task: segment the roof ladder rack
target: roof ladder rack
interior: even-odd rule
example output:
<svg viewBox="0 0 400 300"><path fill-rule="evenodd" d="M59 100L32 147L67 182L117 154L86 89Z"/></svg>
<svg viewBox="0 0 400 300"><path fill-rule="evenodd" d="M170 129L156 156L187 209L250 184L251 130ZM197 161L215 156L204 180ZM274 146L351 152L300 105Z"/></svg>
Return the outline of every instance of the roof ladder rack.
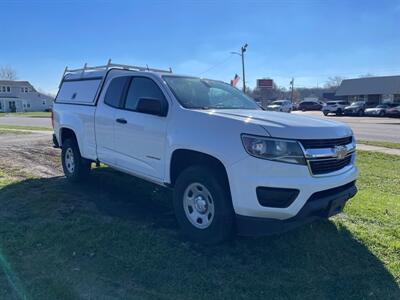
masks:
<svg viewBox="0 0 400 300"><path fill-rule="evenodd" d="M86 62L83 67L84 68L70 69L69 70L68 66L65 67L61 81L59 87L61 87L61 84L67 74L78 73L80 72L81 77L83 77L86 71L99 71L103 70L106 71L112 68L125 70L138 71L160 72L161 73L172 73L172 68L166 69L168 70L163 69L149 68L147 64L145 67L131 65L119 64L112 63L112 59L109 59L106 65L95 66L91 67L88 66Z"/></svg>
<svg viewBox="0 0 400 300"><path fill-rule="evenodd" d="M109 59L106 65L95 66L91 67L88 66L86 62L83 67L84 68L70 69L69 70L68 66L64 69L63 78L66 74L71 73L76 73L81 72L83 76L83 74L88 71L104 70L106 71L111 68L115 68L127 70L140 71L160 72L165 73L172 73L172 69L170 68L166 70L164 69L149 68L147 65L145 67L130 65L112 63L112 59Z"/></svg>

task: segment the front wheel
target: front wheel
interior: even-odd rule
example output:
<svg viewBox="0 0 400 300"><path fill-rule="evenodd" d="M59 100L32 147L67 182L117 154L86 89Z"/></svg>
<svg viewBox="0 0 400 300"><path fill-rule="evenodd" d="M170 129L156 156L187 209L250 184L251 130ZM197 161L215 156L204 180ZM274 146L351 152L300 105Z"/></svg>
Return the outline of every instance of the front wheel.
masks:
<svg viewBox="0 0 400 300"><path fill-rule="evenodd" d="M324 116L327 116L328 114L328 112L323 112Z"/></svg>
<svg viewBox="0 0 400 300"><path fill-rule="evenodd" d="M199 166L192 166L183 171L179 176L176 182L174 192L174 208L177 220L183 232L190 240L201 243L208 244L216 244L232 238L234 233L234 213L228 186L214 170Z"/></svg>
<svg viewBox="0 0 400 300"><path fill-rule="evenodd" d="M85 178L88 174L90 170L91 166L91 162L81 157L80 151L76 141L73 139L68 139L62 143L62 152L61 154L63 170L65 175L68 180L72 182L76 182L80 181Z"/></svg>
<svg viewBox="0 0 400 300"><path fill-rule="evenodd" d="M336 114L337 116L341 116L343 113L341 109L338 109L336 112Z"/></svg>

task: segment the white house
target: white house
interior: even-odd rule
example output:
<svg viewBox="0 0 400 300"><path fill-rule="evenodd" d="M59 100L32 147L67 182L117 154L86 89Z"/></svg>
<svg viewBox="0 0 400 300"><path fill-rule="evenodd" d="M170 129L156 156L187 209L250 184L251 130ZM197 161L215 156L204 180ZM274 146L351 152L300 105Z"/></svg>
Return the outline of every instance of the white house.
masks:
<svg viewBox="0 0 400 300"><path fill-rule="evenodd" d="M28 81L22 81L0 80L0 112L13 112L36 111L43 111L51 109L53 105L53 98L37 91L35 89Z"/></svg>

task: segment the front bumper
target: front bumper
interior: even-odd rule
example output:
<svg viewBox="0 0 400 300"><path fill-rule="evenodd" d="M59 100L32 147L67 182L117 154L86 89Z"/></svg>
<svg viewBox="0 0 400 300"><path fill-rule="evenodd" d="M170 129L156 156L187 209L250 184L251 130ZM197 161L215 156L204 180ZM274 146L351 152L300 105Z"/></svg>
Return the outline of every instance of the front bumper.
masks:
<svg viewBox="0 0 400 300"><path fill-rule="evenodd" d="M303 165L291 164L266 160L262 160L251 156L249 156L232 165L227 168L233 206L236 214L241 216L281 220L285 220L295 217L306 204L309 198L315 193L345 185L356 180L358 173L357 169L354 164L354 160L348 165L342 169L322 176L312 176L307 166ZM266 187L286 189L295 189L299 191L298 195L290 205L286 207L272 207L262 206L259 201L257 195L257 187Z"/></svg>
<svg viewBox="0 0 400 300"><path fill-rule="evenodd" d="M357 189L355 185L355 180L345 185L324 191L315 193L308 199L306 203L296 216L285 220L279 220L268 218L261 218L238 215L236 215L236 221L237 231L239 235L252 236L266 235L285 232L301 225L322 218L328 218L341 212L349 199L355 196Z"/></svg>

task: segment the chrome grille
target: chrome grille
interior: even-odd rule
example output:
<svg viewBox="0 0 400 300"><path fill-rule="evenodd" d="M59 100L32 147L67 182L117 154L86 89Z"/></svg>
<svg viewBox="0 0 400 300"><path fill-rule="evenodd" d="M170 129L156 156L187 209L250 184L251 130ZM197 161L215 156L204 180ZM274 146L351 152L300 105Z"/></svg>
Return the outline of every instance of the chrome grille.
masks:
<svg viewBox="0 0 400 300"><path fill-rule="evenodd" d="M324 175L341 170L352 163L352 159L355 148L354 138L350 136L345 138L333 139L307 140L300 140L300 142L303 147L311 175Z"/></svg>

